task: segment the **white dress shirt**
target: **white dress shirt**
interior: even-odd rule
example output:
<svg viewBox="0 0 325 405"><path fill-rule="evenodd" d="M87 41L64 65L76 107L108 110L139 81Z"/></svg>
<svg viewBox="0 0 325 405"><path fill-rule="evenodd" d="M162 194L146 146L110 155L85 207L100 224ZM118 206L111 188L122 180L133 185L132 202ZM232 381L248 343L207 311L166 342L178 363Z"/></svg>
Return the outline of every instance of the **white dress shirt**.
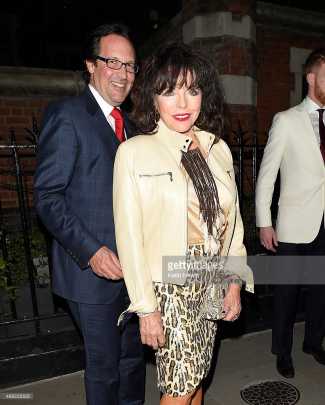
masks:
<svg viewBox="0 0 325 405"><path fill-rule="evenodd" d="M96 100L100 107L108 122L112 128L115 134L115 120L111 114L112 111L114 107L107 102L94 87L90 84L89 83L89 88ZM126 131L124 130L125 139L127 139Z"/></svg>

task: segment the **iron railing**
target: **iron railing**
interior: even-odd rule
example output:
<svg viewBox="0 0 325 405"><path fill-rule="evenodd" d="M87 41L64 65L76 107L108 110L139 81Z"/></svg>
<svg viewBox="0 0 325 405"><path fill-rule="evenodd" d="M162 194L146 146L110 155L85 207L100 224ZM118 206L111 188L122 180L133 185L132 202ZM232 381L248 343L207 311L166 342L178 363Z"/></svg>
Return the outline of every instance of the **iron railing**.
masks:
<svg viewBox="0 0 325 405"><path fill-rule="evenodd" d="M26 134L26 144L17 143L15 131L11 130L6 143L0 144L0 159L9 162L9 167L1 167L0 173L6 181L0 183L0 247L2 255L3 270L2 279L6 285L0 291L1 304L0 311L0 337L16 337L15 332L13 335L9 332L11 327L21 324L32 324L35 336L41 334L41 321L68 315L64 311L59 310L56 300L49 291L48 298L52 300L53 312L42 314L38 292L39 283L32 250L32 240L33 228L39 228L34 212L29 203L32 198L33 190L31 185L33 173L33 169L25 168L23 162L27 160L35 162L37 143L39 132L36 119L32 119L32 129L25 128ZM22 315L17 308L17 296L11 292L16 288L13 282L13 272L15 272L15 267L23 264L17 262L17 257L12 257L16 252L11 252L10 245L12 238L18 238L21 242L19 247L23 252L19 260L23 257L26 274L26 284L29 290L29 296L32 310ZM2 191L9 191L16 201L17 209L15 209L15 225L8 224L8 217L2 207L1 201ZM24 334L18 331L18 337ZM8 263L13 263L10 269ZM48 248L46 254L50 256Z"/></svg>
<svg viewBox="0 0 325 405"><path fill-rule="evenodd" d="M38 291L38 281L31 244L33 227L38 226L33 209L28 205L33 191L27 180L32 179L33 169L26 170L22 162L26 159L35 161L37 142L39 132L36 120L33 119L32 129L26 129L26 143L17 143L15 132L11 130L6 143L0 145L0 159L6 159L9 163L9 168L1 169L0 173L13 180L5 184L0 184L0 247L4 263L10 262L10 249L8 249L8 242L13 231L8 229L5 218L4 212L1 208L1 191L9 190L16 195L17 203L17 218L22 241L21 249L23 250L32 310L31 314L27 316L21 316L17 307L15 299L7 296L8 306L8 313L0 315L0 332L7 331L8 338L10 327L28 323L33 323L33 333L38 335L42 333L41 321L67 316L66 312L57 303L50 292L53 310L48 313L43 313L39 300ZM235 143L231 145L236 169L237 181L243 219L246 230L246 243L250 254L255 254L258 250L258 246L255 228L254 195L258 167L264 145L258 145L257 135L246 132L239 125L234 133ZM12 283L12 275L7 271L7 280L9 287ZM5 298L4 292L0 290L0 294ZM0 337L6 337L3 332Z"/></svg>

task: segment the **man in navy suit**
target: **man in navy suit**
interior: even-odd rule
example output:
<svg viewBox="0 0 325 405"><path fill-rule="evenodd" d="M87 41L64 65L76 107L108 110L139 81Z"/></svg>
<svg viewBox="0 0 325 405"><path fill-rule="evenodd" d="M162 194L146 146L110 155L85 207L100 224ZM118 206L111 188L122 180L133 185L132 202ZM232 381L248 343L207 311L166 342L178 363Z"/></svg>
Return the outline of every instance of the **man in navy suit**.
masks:
<svg viewBox="0 0 325 405"><path fill-rule="evenodd" d="M121 267L116 252L112 205L112 177L115 154L120 142L130 135L129 123L119 107L130 92L138 69L133 46L130 41L126 27L116 24L100 26L91 33L86 47L85 61L89 79L87 88L82 95L49 105L46 111L38 148L38 159L34 182L36 209L42 221L54 238L52 250L53 270L52 284L54 293L67 299L71 312L83 335L86 359L85 376L87 405L138 405L144 403L144 389L145 369L142 346L139 334L137 317L124 322L121 328L117 326L119 315L128 307L128 298Z"/></svg>

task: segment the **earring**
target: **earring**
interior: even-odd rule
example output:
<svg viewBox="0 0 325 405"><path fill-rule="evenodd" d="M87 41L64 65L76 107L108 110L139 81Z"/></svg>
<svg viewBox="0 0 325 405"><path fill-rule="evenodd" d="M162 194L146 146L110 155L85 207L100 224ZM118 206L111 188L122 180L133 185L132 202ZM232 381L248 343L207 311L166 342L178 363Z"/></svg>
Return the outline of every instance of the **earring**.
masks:
<svg viewBox="0 0 325 405"><path fill-rule="evenodd" d="M154 114L154 119L156 123L159 121L160 117L160 115L156 108L155 107Z"/></svg>

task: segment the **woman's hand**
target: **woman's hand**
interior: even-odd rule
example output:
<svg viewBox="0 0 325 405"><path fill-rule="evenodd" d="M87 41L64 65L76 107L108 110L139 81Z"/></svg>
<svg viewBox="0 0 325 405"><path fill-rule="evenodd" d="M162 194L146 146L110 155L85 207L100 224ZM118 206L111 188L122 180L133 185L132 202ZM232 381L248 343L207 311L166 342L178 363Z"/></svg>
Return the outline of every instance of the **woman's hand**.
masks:
<svg viewBox="0 0 325 405"><path fill-rule="evenodd" d="M241 286L236 283L231 283L228 288L228 290L224 299L224 309L226 313L226 316L222 319L225 321L235 321L239 317L241 310L241 301L240 294Z"/></svg>
<svg viewBox="0 0 325 405"><path fill-rule="evenodd" d="M152 348L156 350L160 347L163 347L165 343L165 338L163 330L161 315L159 311L156 311L151 314L146 315L139 318L141 339L142 343L152 347Z"/></svg>

